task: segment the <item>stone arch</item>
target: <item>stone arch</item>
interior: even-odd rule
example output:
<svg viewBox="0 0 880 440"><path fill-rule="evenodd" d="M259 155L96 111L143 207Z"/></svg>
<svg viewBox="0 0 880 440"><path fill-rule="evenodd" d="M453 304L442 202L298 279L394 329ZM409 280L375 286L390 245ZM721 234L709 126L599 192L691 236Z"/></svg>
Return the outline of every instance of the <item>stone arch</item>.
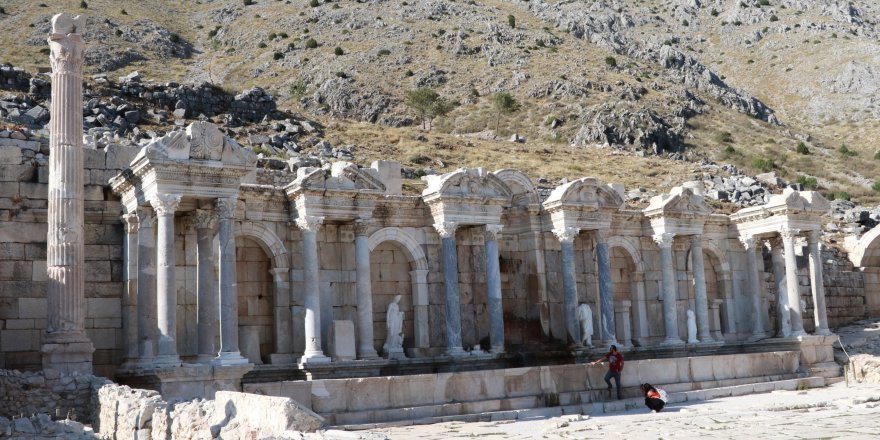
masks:
<svg viewBox="0 0 880 440"><path fill-rule="evenodd" d="M414 264L414 270L427 270L428 268L426 257L421 247L417 241L403 229L392 227L386 227L375 232L368 238L369 248L371 252L380 244L385 241L393 241L399 244L405 248L410 259L409 261Z"/></svg>
<svg viewBox="0 0 880 440"><path fill-rule="evenodd" d="M644 264L639 251L635 245L624 237L614 236L607 239L610 255L612 259L613 284L615 291L615 322L618 341L625 346L635 345L640 346L647 346L648 326L644 288ZM624 268L619 267L617 254L626 259ZM620 294L621 289L625 291L625 295Z"/></svg>
<svg viewBox="0 0 880 440"><path fill-rule="evenodd" d="M292 363L292 326L290 310L289 257L284 243L271 229L261 222L243 221L235 223L233 232L236 238L248 238L258 245L269 259L271 266L269 273L271 277L273 290L272 301L274 332L273 338L274 352L269 355L270 362L274 364L281 363ZM245 341L240 341L241 345Z"/></svg>
<svg viewBox="0 0 880 440"><path fill-rule="evenodd" d="M855 267L880 267L880 227L875 227L856 240L847 236L846 242L849 252L849 258Z"/></svg>
<svg viewBox="0 0 880 440"><path fill-rule="evenodd" d="M623 248L628 253L636 267L636 272L644 272L644 263L639 250L630 241L623 237L617 236L607 238L608 248L611 249L616 247Z"/></svg>
<svg viewBox="0 0 880 440"><path fill-rule="evenodd" d="M413 342L414 352L409 355L419 356L422 350L430 348L428 313L428 286L427 282L428 266L425 254L420 244L408 233L403 229L392 227L386 227L375 232L368 238L368 246L371 253L383 243L388 242L396 244L406 256L412 269L409 273L411 285L413 310Z"/></svg>
<svg viewBox="0 0 880 440"><path fill-rule="evenodd" d="M533 183L525 174L517 170L509 169L501 169L492 173L508 186L512 194L512 204L516 206L529 204L539 202L539 198Z"/></svg>

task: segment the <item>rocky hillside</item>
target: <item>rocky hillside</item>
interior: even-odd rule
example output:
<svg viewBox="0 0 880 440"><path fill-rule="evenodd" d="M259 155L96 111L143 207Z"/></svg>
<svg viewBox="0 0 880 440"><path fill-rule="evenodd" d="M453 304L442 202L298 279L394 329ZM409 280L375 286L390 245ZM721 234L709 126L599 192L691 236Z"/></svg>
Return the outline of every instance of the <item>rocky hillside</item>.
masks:
<svg viewBox="0 0 880 440"><path fill-rule="evenodd" d="M428 0L424 1L204 0L200 2L89 0L64 3L67 12L88 15L88 72L113 80L138 70L146 83L175 83L223 91L231 99L258 86L276 100L284 134L300 120L317 121L325 130L309 145L336 156L334 149L347 151L359 162L388 157L400 160L412 173L443 172L460 165L515 166L547 180L589 174L656 191L706 173L700 165L729 163L751 175L772 170L787 181L818 187L833 197L853 197L866 204L879 201L880 151L871 141L880 135L876 106L880 85L876 20L880 19L880 7L871 0L590 0L580 1ZM34 0L0 0L0 60L34 73L47 67L45 36L56 6ZM429 86L458 105L426 133L404 101L407 91ZM519 112L501 117L492 109L492 95L509 92L522 104ZM246 140L278 158L297 152L290 146L257 138ZM512 133L525 138L525 143L510 144ZM254 136L258 130L244 129L240 137ZM273 126L258 135L277 135ZM736 176L719 167L722 178Z"/></svg>

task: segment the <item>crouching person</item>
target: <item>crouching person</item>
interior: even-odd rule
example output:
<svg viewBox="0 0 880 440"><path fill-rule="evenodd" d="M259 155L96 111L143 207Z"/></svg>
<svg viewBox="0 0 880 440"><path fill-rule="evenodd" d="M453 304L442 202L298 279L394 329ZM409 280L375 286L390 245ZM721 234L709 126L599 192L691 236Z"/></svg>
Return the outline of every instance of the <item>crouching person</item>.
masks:
<svg viewBox="0 0 880 440"><path fill-rule="evenodd" d="M658 412L663 409L668 399L666 392L664 390L655 388L649 383L641 384L641 389L645 395L645 405L654 412Z"/></svg>

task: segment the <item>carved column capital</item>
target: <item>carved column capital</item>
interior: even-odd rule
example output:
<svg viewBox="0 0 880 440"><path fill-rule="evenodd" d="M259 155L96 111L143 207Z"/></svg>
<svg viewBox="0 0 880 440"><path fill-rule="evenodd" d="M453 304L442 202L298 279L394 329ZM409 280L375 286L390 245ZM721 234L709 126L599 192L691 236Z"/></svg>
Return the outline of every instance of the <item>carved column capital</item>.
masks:
<svg viewBox="0 0 880 440"><path fill-rule="evenodd" d="M354 230L355 236L366 236L369 228L372 224L369 220L359 219L354 222Z"/></svg>
<svg viewBox="0 0 880 440"><path fill-rule="evenodd" d="M235 212L238 202L237 198L227 197L229 198L220 198L216 199L215 208L220 219L230 219L234 218Z"/></svg>
<svg viewBox="0 0 880 440"><path fill-rule="evenodd" d="M820 236L820 231L818 230L811 230L806 232L808 243L811 246L817 244Z"/></svg>
<svg viewBox="0 0 880 440"><path fill-rule="evenodd" d="M690 236L690 240L693 247L695 245L698 246L702 246L702 234L694 234Z"/></svg>
<svg viewBox="0 0 880 440"><path fill-rule="evenodd" d="M455 232L458 227L458 222L444 222L442 223L435 223L433 226L437 231L442 238L454 238Z"/></svg>
<svg viewBox="0 0 880 440"><path fill-rule="evenodd" d="M744 235L739 237L739 240L746 251L754 251L756 247L757 241L756 237L753 235Z"/></svg>
<svg viewBox="0 0 880 440"><path fill-rule="evenodd" d="M155 225L156 219L155 212L151 207L141 206L136 209L136 213L138 220L139 228L151 228Z"/></svg>
<svg viewBox="0 0 880 440"><path fill-rule="evenodd" d="M557 228L552 231L559 241L563 243L572 243L579 234L580 232L580 228L574 227L566 227L562 228Z"/></svg>
<svg viewBox="0 0 880 440"><path fill-rule="evenodd" d="M597 244L606 244L610 234L608 229L597 229L595 230L594 231L594 236Z"/></svg>
<svg viewBox="0 0 880 440"><path fill-rule="evenodd" d="M497 224L486 224L485 227L484 236L486 241L493 241L497 240L498 235L503 228L503 225Z"/></svg>
<svg viewBox="0 0 880 440"><path fill-rule="evenodd" d="M174 215L179 206L182 197L179 195L170 195L166 194L157 196L149 201L149 202L159 216L170 215Z"/></svg>
<svg viewBox="0 0 880 440"><path fill-rule="evenodd" d="M318 216L301 216L296 219L296 223L299 228L303 231L312 232L317 232L320 226L324 221L324 217Z"/></svg>
<svg viewBox="0 0 880 440"><path fill-rule="evenodd" d="M667 232L665 233L656 234L652 236L653 241L661 248L671 248L673 244L675 235L676 234Z"/></svg>
<svg viewBox="0 0 880 440"><path fill-rule="evenodd" d="M780 236L784 239L791 239L796 238L800 234L800 230L791 228L786 226L782 226L779 231Z"/></svg>
<svg viewBox="0 0 880 440"><path fill-rule="evenodd" d="M49 35L48 42L50 49L50 63L54 74L70 74L81 76L85 50L85 43L81 36L84 31L85 17L79 16L73 17L62 13L54 16L51 21L52 28Z"/></svg>
<svg viewBox="0 0 880 440"><path fill-rule="evenodd" d="M126 235L127 234L133 234L137 233L139 225L138 215L135 212L131 213L124 214L120 217L124 225Z"/></svg>
<svg viewBox="0 0 880 440"><path fill-rule="evenodd" d="M193 226L197 229L214 229L217 227L218 215L213 209L198 209L193 211L191 219Z"/></svg>

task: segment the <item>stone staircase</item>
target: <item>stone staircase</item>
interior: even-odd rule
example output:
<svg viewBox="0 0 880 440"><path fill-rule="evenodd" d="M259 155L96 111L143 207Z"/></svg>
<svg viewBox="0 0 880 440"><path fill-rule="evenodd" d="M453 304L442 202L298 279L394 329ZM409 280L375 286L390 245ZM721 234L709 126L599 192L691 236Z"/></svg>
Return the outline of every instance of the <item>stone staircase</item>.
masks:
<svg viewBox="0 0 880 440"><path fill-rule="evenodd" d="M640 408L646 410L639 390L626 389L627 396L638 392L639 397L630 397L618 400L609 398L606 390L562 393L555 399L549 399L545 396L536 396L400 408L332 414L323 414L326 425L345 430L360 430L399 426L428 424L454 421L469 422L479 422L559 417L565 415L583 414L592 416ZM787 375L749 378L760 381L751 383L736 383L744 380L733 380L728 383L720 383L711 388L701 388L705 383L681 384L666 384L661 387L669 393L669 405L765 392L823 387L839 380L820 377L798 377L796 373Z"/></svg>

